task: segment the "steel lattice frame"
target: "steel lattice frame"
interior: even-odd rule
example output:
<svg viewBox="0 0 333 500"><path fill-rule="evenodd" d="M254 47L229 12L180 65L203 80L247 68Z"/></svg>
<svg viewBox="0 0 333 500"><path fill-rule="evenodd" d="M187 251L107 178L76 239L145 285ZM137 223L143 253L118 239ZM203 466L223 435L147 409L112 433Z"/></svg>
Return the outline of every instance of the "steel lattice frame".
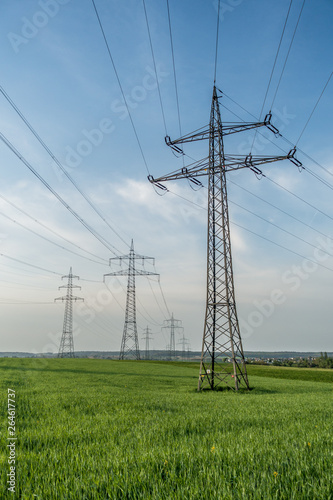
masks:
<svg viewBox="0 0 333 500"><path fill-rule="evenodd" d="M151 331L148 326L147 326L144 333L145 333L145 336L143 338L145 341L145 360L149 360L150 358L149 341L150 340L153 338L149 336Z"/></svg>
<svg viewBox="0 0 333 500"><path fill-rule="evenodd" d="M65 301L65 309L63 327L63 331L61 339L58 353L58 357L72 358L75 357L74 349L73 332L73 302L79 301L83 301L83 298L73 296L73 288L81 289L81 287L73 284L73 279L79 279L79 277L72 274L72 268L70 268L69 275L63 276L61 279L68 278L68 284L63 286L59 287L59 290L66 287L67 291L66 296L60 297L55 299L55 301Z"/></svg>
<svg viewBox="0 0 333 500"><path fill-rule="evenodd" d="M236 390L242 387L249 389L247 374L237 314L234 287L226 181L226 172L247 168L251 170L258 176L264 175L257 166L288 159L300 169L302 165L295 156L296 148L291 149L287 155L266 157L249 155L245 156L225 155L223 137L232 134L265 126L276 135L280 133L271 123L271 114L266 115L264 122L222 124L219 107L219 98L214 84L209 127L204 127L198 132L184 136L172 142L169 136L165 137L166 144L171 147L176 154L184 154L179 145L209 138L209 156L169 174L155 179L149 174L148 180L166 193L167 189L162 182L187 178L194 186L203 186L197 177L208 176L208 226L207 249L207 277L206 310L199 377L198 390L206 388L213 390L220 387L226 387Z"/></svg>
<svg viewBox="0 0 333 500"><path fill-rule="evenodd" d="M132 239L129 255L125 255L120 257L112 258L109 261L119 260L121 264L122 260L128 260L128 269L111 273L105 274L104 277L109 276L128 276L127 291L126 303L125 320L122 339L119 359L133 359L140 360L140 355L136 317L136 295L135 276L159 275L157 273L145 271L146 270L136 270L135 262L138 258L143 264L145 260L155 260L152 258L139 255L134 253L134 245Z"/></svg>
<svg viewBox="0 0 333 500"><path fill-rule="evenodd" d="M175 351L176 353L175 344L175 330L179 330L180 328L183 332L183 328L181 325L181 321L174 318L173 314L172 312L171 318L168 320L164 320L164 325L161 329L170 329L170 345L168 346L169 354L169 358L170 360L174 360L176 356Z"/></svg>
<svg viewBox="0 0 333 500"><path fill-rule="evenodd" d="M206 311L198 389L199 390L207 384L212 390L222 382L230 384L230 378L233 377L236 391L242 383L247 389L249 386L237 315L233 275L227 193L222 124L216 91L214 91L211 113L209 141L209 171L208 194L207 279ZM225 364L226 357L233 364Z"/></svg>

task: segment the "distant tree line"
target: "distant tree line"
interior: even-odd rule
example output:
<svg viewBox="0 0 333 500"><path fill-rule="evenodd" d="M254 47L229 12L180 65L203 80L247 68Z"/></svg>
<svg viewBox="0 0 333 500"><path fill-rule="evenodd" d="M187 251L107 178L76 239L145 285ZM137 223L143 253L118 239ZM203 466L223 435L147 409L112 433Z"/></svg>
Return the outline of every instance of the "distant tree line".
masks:
<svg viewBox="0 0 333 500"><path fill-rule="evenodd" d="M251 360L250 363L263 365L284 366L289 366L301 368L326 368L333 369L333 358L328 357L327 352L322 353L321 351L319 358L299 358L275 359L273 358L254 361Z"/></svg>

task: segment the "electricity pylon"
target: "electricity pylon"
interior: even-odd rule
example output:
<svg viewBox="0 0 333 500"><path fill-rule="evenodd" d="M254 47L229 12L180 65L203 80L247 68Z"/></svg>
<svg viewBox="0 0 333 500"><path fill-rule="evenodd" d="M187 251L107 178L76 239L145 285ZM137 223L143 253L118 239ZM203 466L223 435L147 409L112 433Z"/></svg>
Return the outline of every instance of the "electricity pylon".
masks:
<svg viewBox="0 0 333 500"><path fill-rule="evenodd" d="M182 345L182 358L184 362L186 358L186 345L188 345L188 340L189 339L185 338L184 332L183 334L181 340L177 343Z"/></svg>
<svg viewBox="0 0 333 500"><path fill-rule="evenodd" d="M146 260L152 260L154 264L154 258L139 255L134 253L134 245L132 240L129 254L120 257L110 258L110 263L115 260L119 260L120 265L124 261L128 261L128 269L114 272L104 275L104 281L106 276L128 276L127 293L125 319L119 360L126 358L140 360L140 356L136 318L136 301L135 280L135 276L139 276L158 275L158 273L151 272L143 270L136 270L135 264L136 260L141 260L143 265Z"/></svg>
<svg viewBox="0 0 333 500"><path fill-rule="evenodd" d="M170 343L167 347L168 350L169 348L169 359L174 361L175 357L175 330L179 330L180 328L183 332L183 328L181 325L181 321L174 318L173 314L172 312L171 319L165 320L164 321L164 325L161 329L170 329Z"/></svg>
<svg viewBox="0 0 333 500"><path fill-rule="evenodd" d="M144 336L143 338L145 341L145 360L149 360L150 359L149 348L149 340L152 340L152 338L150 335L151 331L148 326L147 326L144 332Z"/></svg>
<svg viewBox="0 0 333 500"><path fill-rule="evenodd" d="M196 141L209 140L209 156L172 173L155 179L149 174L148 180L163 191L168 189L161 182L186 178L193 186L202 187L199 177L208 175L208 227L207 250L207 277L206 308L198 389L208 388L213 390L224 385L237 391L241 387L249 388L248 380L236 308L232 263L226 179L226 172L242 169L250 169L258 176L264 175L258 167L265 164L288 159L301 169L303 165L295 158L296 148L291 149L287 155L266 157L249 155L245 156L225 155L223 137L232 134L265 126L276 135L280 132L271 124L271 113L267 114L263 122L226 123L222 125L218 100L223 96L218 96L214 84L209 125L193 133L172 141L168 135L165 139L166 143L177 154L184 154L179 145ZM229 358L230 363L222 363L225 357Z"/></svg>
<svg viewBox="0 0 333 500"><path fill-rule="evenodd" d="M79 279L79 276L74 276L72 273L72 267L71 267L68 275L62 277L61 279L68 278L68 284L59 287L59 290L66 287L67 291L66 296L60 297L55 299L55 301L65 301L65 309L63 327L63 331L61 339L59 348L58 357L68 357L72 358L75 357L74 351L73 332L73 302L79 301L83 301L83 298L73 296L73 288L81 289L81 287L73 284L73 279Z"/></svg>

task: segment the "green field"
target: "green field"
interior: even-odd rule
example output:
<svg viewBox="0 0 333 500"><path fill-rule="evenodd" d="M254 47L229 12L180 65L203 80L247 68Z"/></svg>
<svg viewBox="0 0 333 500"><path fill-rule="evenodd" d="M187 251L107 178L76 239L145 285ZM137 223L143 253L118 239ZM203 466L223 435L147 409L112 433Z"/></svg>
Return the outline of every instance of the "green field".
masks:
<svg viewBox="0 0 333 500"><path fill-rule="evenodd" d="M196 393L198 365L187 364L74 359L0 359L1 385L2 448L1 461L1 498L36 499L40 500L95 499L187 499L191 500L256 499L333 499L332 371L322 370L248 366L252 392L236 393L230 391ZM15 389L16 395L16 493L8 492L6 483L9 470L7 442L7 388Z"/></svg>

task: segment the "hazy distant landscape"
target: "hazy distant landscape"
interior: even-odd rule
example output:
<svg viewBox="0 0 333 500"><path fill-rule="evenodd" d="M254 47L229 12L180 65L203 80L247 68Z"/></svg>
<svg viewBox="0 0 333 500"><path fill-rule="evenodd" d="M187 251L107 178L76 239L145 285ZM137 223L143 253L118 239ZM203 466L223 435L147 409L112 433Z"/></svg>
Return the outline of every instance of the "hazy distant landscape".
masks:
<svg viewBox="0 0 333 500"><path fill-rule="evenodd" d="M277 359L300 358L315 358L320 356L321 352L300 352L292 351L272 352L250 351L245 351L244 354L246 359ZM75 351L75 357L80 358L86 358L91 357L104 359L103 358L119 359L119 351ZM0 352L0 357L57 357L57 353L38 353L38 354L26 352L21 352ZM164 350L150 350L150 358L155 360L168 358L168 353ZM185 354L186 361L190 360L197 361L201 356L201 351L190 351ZM175 350L175 355L177 359L182 360L183 356L182 351ZM328 352L327 355L332 358L333 352ZM144 360L144 350L141 354L141 359Z"/></svg>

